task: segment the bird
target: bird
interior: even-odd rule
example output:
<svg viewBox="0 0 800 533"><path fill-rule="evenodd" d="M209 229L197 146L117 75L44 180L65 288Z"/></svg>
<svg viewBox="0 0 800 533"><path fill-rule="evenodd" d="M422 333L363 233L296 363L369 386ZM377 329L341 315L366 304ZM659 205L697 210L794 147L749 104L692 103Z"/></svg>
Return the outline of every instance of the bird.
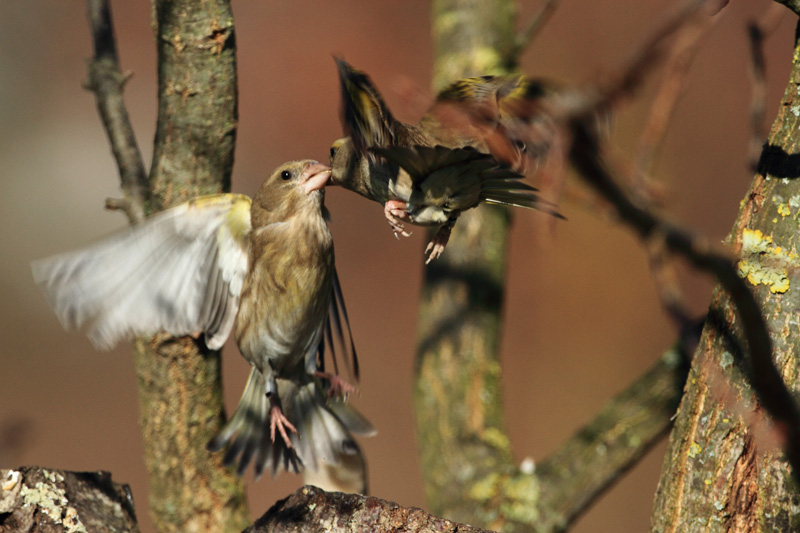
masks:
<svg viewBox="0 0 800 533"><path fill-rule="evenodd" d="M404 223L440 228L425 249L427 263L441 255L460 213L481 203L491 203L541 210L563 220L555 205L536 194L537 190L521 181L531 161L537 163L546 157L555 129L545 110L544 99L551 92L544 83L520 75L475 77L458 80L440 92L434 103L416 126L395 119L368 75L336 57L341 96L341 121L346 136L335 141L330 148L331 185L341 186L384 205L384 214L395 235L409 236Z"/></svg>
<svg viewBox="0 0 800 533"><path fill-rule="evenodd" d="M280 470L317 469L323 463L336 464L343 456L361 454L352 435L372 436L376 431L370 422L351 406L341 401L353 388L337 375L323 371L326 343L336 363L336 348L343 349L358 378L357 357L334 260L333 240L326 221L323 189L330 176L330 167L309 159L282 164L265 179L252 199L244 194L221 194L202 196L158 213L138 224L85 248L32 262L33 274L65 329L83 328L96 348L105 350L134 335L164 331L177 336L203 334L208 349L220 349L232 332L240 352L252 366L244 392L231 420L207 445L212 452L229 445L223 461L228 466L238 462L237 473L242 474L254 458L257 478L268 468L274 476Z"/></svg>

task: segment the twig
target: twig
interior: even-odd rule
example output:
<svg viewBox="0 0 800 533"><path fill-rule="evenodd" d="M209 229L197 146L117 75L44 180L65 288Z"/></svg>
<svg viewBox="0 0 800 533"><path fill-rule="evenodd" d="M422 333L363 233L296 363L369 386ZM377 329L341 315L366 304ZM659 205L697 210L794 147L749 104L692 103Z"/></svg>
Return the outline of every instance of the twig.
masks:
<svg viewBox="0 0 800 533"><path fill-rule="evenodd" d="M122 94L127 77L120 72L113 28L108 0L88 0L88 16L91 28L94 56L88 62L88 80L85 86L95 94L99 114L107 134L120 174L121 186L125 196L125 212L132 224L143 219L148 192L146 173L124 102Z"/></svg>
<svg viewBox="0 0 800 533"><path fill-rule="evenodd" d="M650 113L641 137L636 165L634 184L638 184L642 190L647 190L645 183L650 171L655 153L662 141L672 114L682 92L688 71L694 57L700 39L716 20L716 17L697 17L692 23L688 24L676 41L666 65L663 80L650 108Z"/></svg>
<svg viewBox="0 0 800 533"><path fill-rule="evenodd" d="M651 272L663 306L671 318L676 324L681 332L688 332L697 321L693 319L683 296L674 266L670 261L664 236L657 234L647 241L647 250ZM688 340L681 340L687 348L687 352L693 353L693 350L688 349Z"/></svg>
<svg viewBox="0 0 800 533"><path fill-rule="evenodd" d="M624 97L629 97L636 91L652 70L660 64L665 52L666 42L692 18L702 12L714 14L718 12L727 4L727 0L688 0L679 6L649 38L638 50L628 63L627 67L620 70L620 74L605 84L605 88L594 95L595 101L590 107L596 112L602 114L608 112L610 108Z"/></svg>
<svg viewBox="0 0 800 533"><path fill-rule="evenodd" d="M541 6L521 32L515 37L514 48L509 57L511 62L515 64L518 61L519 57L526 49L548 21L558 6L560 0L544 0Z"/></svg>
<svg viewBox="0 0 800 533"><path fill-rule="evenodd" d="M766 65L763 47L764 38L773 32L786 11L780 4L772 4L758 21L751 20L747 27L751 53L750 59L752 95L751 102L751 119L752 135L750 146L749 166L751 171L756 172L764 141L767 135L765 118L766 100L766 82L765 71Z"/></svg>

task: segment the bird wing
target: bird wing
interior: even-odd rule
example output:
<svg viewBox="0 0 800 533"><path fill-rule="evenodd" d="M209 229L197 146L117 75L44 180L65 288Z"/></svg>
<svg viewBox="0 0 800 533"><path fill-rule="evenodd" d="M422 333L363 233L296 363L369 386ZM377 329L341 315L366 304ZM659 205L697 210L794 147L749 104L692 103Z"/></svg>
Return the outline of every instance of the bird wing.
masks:
<svg viewBox="0 0 800 533"><path fill-rule="evenodd" d="M396 121L368 76L364 73L356 69L340 58L335 58L337 64L341 87L341 117L346 136L350 136L357 151L362 154L367 154L367 148L371 146L387 146L392 145L395 134Z"/></svg>
<svg viewBox="0 0 800 533"><path fill-rule="evenodd" d="M455 211L471 208L481 201L491 203L541 210L561 218L554 205L535 194L536 189L521 181L523 176L499 164L492 155L483 153L469 147L453 149L441 146L429 147L428 146L371 148L392 163L404 169L419 188L425 205L442 205L446 210Z"/></svg>
<svg viewBox="0 0 800 533"><path fill-rule="evenodd" d="M250 198L237 194L221 194L201 197L159 213L138 224L87 247L33 262L32 268L35 281L42 286L58 318L67 330L87 326L87 335L98 349L111 349L118 341L136 334L154 333L163 330L175 335L182 335L205 331L207 345L214 350L220 348L230 333L236 314L243 281L247 270L249 242L246 238L250 230Z"/></svg>
<svg viewBox="0 0 800 533"><path fill-rule="evenodd" d="M343 359L349 374L357 381L360 375L357 353L352 335L342 290L337 273L334 267L333 280L333 291L329 307L329 312L325 324L324 335L320 340L317 352L316 369L325 372L325 353L329 351L335 375L340 375L339 360Z"/></svg>
<svg viewBox="0 0 800 533"><path fill-rule="evenodd" d="M546 156L555 135L554 127L545 103L554 92L549 85L541 81L520 75L504 76L487 76L467 78L456 81L441 91L427 116L434 117L442 126L460 131L466 137L473 138L481 149L488 151L515 170L525 172L528 157L537 164Z"/></svg>

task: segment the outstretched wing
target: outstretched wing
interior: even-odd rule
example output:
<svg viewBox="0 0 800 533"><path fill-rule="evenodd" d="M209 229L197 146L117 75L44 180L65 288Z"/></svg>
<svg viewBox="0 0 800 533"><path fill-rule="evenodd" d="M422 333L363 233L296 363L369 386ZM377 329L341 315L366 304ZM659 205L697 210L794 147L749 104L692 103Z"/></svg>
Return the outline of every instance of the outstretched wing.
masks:
<svg viewBox="0 0 800 533"><path fill-rule="evenodd" d="M166 331L175 335L184 335L201 331L205 332L207 345L214 350L220 348L230 333L235 318L248 260L248 234L250 230L250 198L235 193L201 197L154 215L143 222L80 250L69 252L33 262L32 268L35 281L42 286L58 318L67 330L87 326L87 335L98 349L110 349L119 341L134 335Z"/></svg>

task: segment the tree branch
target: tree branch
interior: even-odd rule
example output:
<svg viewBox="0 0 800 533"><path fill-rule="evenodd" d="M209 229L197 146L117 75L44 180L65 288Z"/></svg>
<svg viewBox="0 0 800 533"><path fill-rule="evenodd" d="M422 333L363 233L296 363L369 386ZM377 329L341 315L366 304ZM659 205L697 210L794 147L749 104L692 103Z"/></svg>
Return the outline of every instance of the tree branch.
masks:
<svg viewBox="0 0 800 533"><path fill-rule="evenodd" d="M572 438L559 447L557 451L538 465L536 471L541 492L538 503L539 517L535 524L535 531L548 532L565 529L577 518L617 479L636 463L672 426L671 421L680 400L688 368L685 355L676 348L665 353L650 370L605 405L589 424L580 429Z"/></svg>
<svg viewBox="0 0 800 533"><path fill-rule="evenodd" d="M148 182L121 95L125 79L119 72L114 34L107 0L89 0L89 13L95 53L89 64L89 88L95 92L100 113L118 165L126 198L107 202L108 207L124 209L133 223L141 219L146 211L167 207L196 196L229 189L237 118L235 53L232 17L229 0L215 0L199 3L189 0L154 0L154 10L158 49L159 107L152 173ZM159 531L239 531L250 523L242 480L221 464L221 457L209 454L205 446L225 422L221 383L220 354L187 337L180 340L163 335L137 341L135 362L139 386L140 416L149 480L149 496L154 523Z"/></svg>
<svg viewBox="0 0 800 533"><path fill-rule="evenodd" d="M459 524L431 515L420 509L402 507L392 502L358 494L348 494L337 492L326 492L314 486L304 486L288 497L279 501L243 533L305 533L309 531L335 531L345 533L355 533L369 531L401 531L405 533L425 533L430 532L453 533L482 533L486 531L464 524Z"/></svg>
<svg viewBox="0 0 800 533"><path fill-rule="evenodd" d="M88 80L84 86L95 94L98 111L108 137L119 171L124 200L107 200L106 207L110 209L122 209L133 224L144 219L145 207L148 196L147 179L146 174L123 98L123 89L128 77L120 72L113 27L108 0L88 0L88 12L94 53L93 58L87 61L88 71Z"/></svg>
<svg viewBox="0 0 800 533"><path fill-rule="evenodd" d="M509 56L510 63L514 65L518 62L520 57L534 39L549 20L559 5L560 0L543 0L543 2L522 31L516 36L513 50Z"/></svg>

